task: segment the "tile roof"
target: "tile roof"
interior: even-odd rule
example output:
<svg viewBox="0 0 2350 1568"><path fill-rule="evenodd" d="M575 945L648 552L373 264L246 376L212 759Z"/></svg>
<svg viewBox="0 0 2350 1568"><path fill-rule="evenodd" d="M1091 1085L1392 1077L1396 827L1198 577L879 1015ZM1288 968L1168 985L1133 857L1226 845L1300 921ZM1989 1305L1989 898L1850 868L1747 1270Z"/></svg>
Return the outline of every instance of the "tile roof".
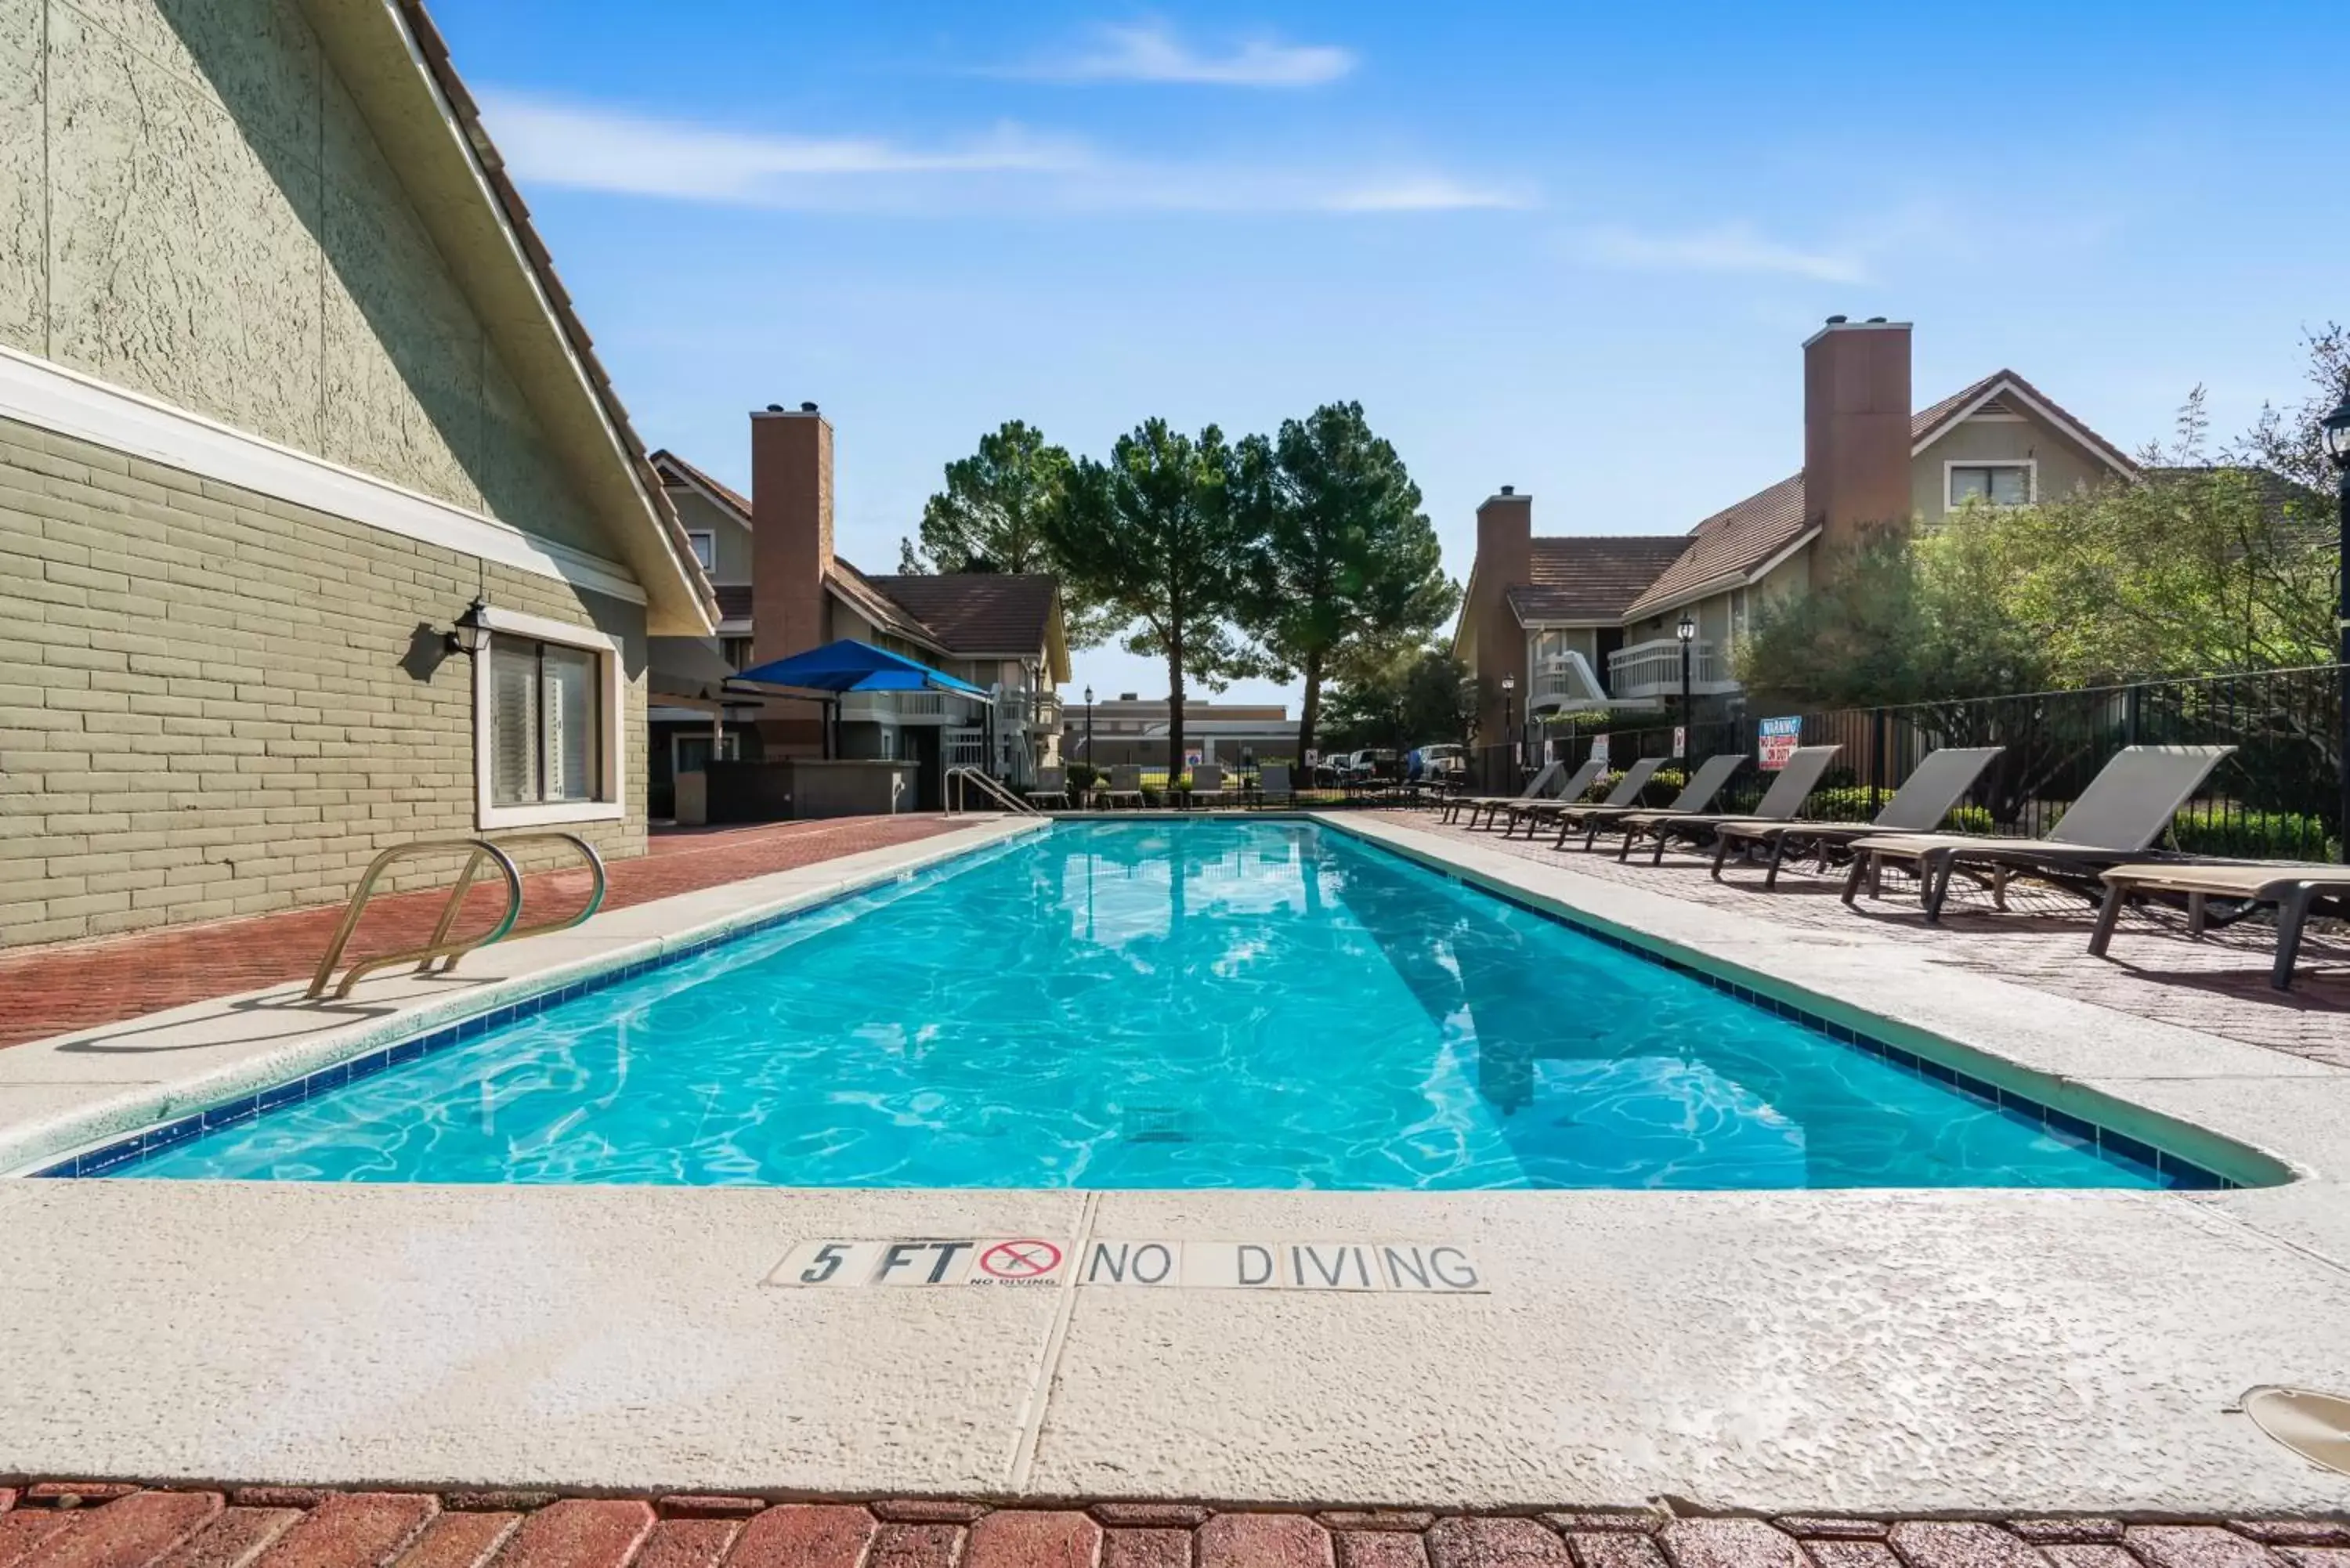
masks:
<svg viewBox="0 0 2350 1568"><path fill-rule="evenodd" d="M1690 539L1684 535L1540 536L1531 540L1530 584L1508 588L1508 603L1522 624L1545 620L1614 620L1689 548Z"/></svg>
<svg viewBox="0 0 2350 1568"><path fill-rule="evenodd" d="M1803 476L1799 472L1703 520L1684 540L1686 549L1622 612L1627 620L1671 605L1682 595L1728 576L1748 574L1795 542L1806 526Z"/></svg>
<svg viewBox="0 0 2350 1568"><path fill-rule="evenodd" d="M666 448L652 452L650 461L665 483L679 483L705 493L712 502L737 514L746 526L754 520L750 500Z"/></svg>
<svg viewBox="0 0 2350 1568"><path fill-rule="evenodd" d="M920 618L883 591L873 580L847 561L836 556L828 586L882 629L945 649L949 646Z"/></svg>
<svg viewBox="0 0 2350 1568"><path fill-rule="evenodd" d="M871 585L918 618L951 652L1026 654L1045 646L1058 597L1057 579L1046 574L966 574L872 576Z"/></svg>
<svg viewBox="0 0 2350 1568"><path fill-rule="evenodd" d="M715 589L721 618L729 620L748 620L753 613L753 587L746 585L717 585Z"/></svg>
<svg viewBox="0 0 2350 1568"><path fill-rule="evenodd" d="M2056 417L2078 439L2125 473L2135 474L2139 470L2137 462L2013 370L2002 369L1919 412L1913 418L1913 442L1921 444L1939 434L1962 410L1996 384L2005 382L2020 391L2026 400Z"/></svg>
<svg viewBox="0 0 2350 1568"><path fill-rule="evenodd" d="M503 158L482 122L478 106L457 72L446 42L421 0L397 0L398 10L415 42L418 53L450 108L482 173L608 422L640 478L640 485L671 553L708 613L716 616L714 593L693 552L682 524L651 471L650 459L593 347L593 341L577 315L521 196L506 172Z"/></svg>

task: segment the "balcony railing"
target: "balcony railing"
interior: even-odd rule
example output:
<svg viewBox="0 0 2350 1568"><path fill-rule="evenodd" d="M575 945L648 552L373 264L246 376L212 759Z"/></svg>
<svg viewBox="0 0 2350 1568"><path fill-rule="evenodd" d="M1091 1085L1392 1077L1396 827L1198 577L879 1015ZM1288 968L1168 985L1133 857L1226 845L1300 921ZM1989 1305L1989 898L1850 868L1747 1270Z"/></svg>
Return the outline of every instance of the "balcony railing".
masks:
<svg viewBox="0 0 2350 1568"><path fill-rule="evenodd" d="M1047 690L1013 690L1001 691L997 698L998 722L1010 726L1023 726L1038 731L1058 730L1062 722L1062 704L1058 692Z"/></svg>
<svg viewBox="0 0 2350 1568"><path fill-rule="evenodd" d="M1676 639L1665 639L1628 646L1610 654L1608 678L1609 693L1619 701L1679 695L1682 677L1682 646ZM1690 649L1690 680L1693 693L1713 694L1739 690L1738 684L1711 642L1696 642Z"/></svg>
<svg viewBox="0 0 2350 1568"><path fill-rule="evenodd" d="M1528 702L1529 713L1547 708L1566 711L1607 706L1607 695L1599 689L1596 677L1579 655L1570 654L1538 660L1530 679Z"/></svg>
<svg viewBox="0 0 2350 1568"><path fill-rule="evenodd" d="M941 691L845 692L840 699L840 718L845 722L943 722L963 708L963 702Z"/></svg>

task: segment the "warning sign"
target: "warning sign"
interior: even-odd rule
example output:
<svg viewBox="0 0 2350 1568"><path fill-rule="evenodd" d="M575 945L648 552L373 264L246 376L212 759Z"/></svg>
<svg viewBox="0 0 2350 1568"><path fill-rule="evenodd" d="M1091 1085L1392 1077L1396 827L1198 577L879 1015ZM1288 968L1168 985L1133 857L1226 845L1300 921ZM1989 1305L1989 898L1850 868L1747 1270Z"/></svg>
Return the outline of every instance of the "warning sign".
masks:
<svg viewBox="0 0 2350 1568"><path fill-rule="evenodd" d="M1014 1287L1069 1283L1098 1288L1485 1294L1490 1291L1484 1272L1470 1248L1457 1242L1315 1241L1088 1240L1078 1251L1073 1278L1070 1254L1062 1243L1042 1238L824 1239L798 1243L766 1278L769 1284L802 1288L879 1287L897 1288Z"/></svg>
<svg viewBox="0 0 2350 1568"><path fill-rule="evenodd" d="M1758 762L1761 769L1775 771L1783 767L1800 742L1801 717L1764 718L1759 722Z"/></svg>

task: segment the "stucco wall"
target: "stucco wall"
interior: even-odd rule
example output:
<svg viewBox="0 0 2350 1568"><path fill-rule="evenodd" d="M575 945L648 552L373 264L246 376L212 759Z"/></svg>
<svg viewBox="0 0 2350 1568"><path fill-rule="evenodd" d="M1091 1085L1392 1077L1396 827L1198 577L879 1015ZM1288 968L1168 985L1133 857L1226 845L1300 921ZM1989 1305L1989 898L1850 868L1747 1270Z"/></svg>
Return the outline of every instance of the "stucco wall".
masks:
<svg viewBox="0 0 2350 1568"><path fill-rule="evenodd" d="M601 555L613 551L549 451L537 424L293 0L0 0L0 341L265 437Z"/></svg>
<svg viewBox="0 0 2350 1568"><path fill-rule="evenodd" d="M599 628L623 643L625 819L581 828L608 857L642 852L645 829L645 610L374 528L0 421L0 946L44 941L340 898L378 849L412 836L472 833L476 816L471 661L439 652L436 634L483 585L497 606ZM452 866L412 876L446 878Z"/></svg>
<svg viewBox="0 0 2350 1568"><path fill-rule="evenodd" d="M2030 415L2018 420L1970 420L1960 422L1912 461L1913 506L1918 515L1931 522L1946 515L1946 465L1951 462L2037 461L2038 498L2050 501L2113 478L2113 471L2060 431Z"/></svg>
<svg viewBox="0 0 2350 1568"><path fill-rule="evenodd" d="M745 585L752 583L754 567L753 534L731 514L719 509L696 491L671 487L667 492L686 531L712 534L715 546L715 566L709 575L713 584Z"/></svg>

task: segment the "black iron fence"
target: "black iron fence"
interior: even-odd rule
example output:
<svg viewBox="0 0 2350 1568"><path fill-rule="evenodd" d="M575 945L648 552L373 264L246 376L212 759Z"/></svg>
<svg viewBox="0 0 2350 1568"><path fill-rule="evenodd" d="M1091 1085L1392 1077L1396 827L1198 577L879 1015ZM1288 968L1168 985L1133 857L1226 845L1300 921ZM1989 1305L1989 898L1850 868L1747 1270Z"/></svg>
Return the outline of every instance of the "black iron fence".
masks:
<svg viewBox="0 0 2350 1568"><path fill-rule="evenodd" d="M1928 753L1939 747L1998 745L2005 749L1951 818L1954 828L2020 837L2043 835L2118 749L2132 744L2225 744L2235 748L2175 820L2168 843L2180 851L2245 857L2341 860L2345 806L2341 774L2345 666L2329 665L2104 688L1786 715L1752 711L1690 726L1685 754L1698 760L1725 751L1757 757L1764 724L1774 717L1794 718L1802 745L1836 744L1840 753L1806 815L1866 821ZM1611 769L1640 756L1674 756L1675 727L1663 725L1557 733L1519 748L1481 747L1478 772L1497 785L1523 777L1550 757L1576 767L1604 740ZM1720 810L1749 809L1769 785L1770 774L1752 766L1737 774L1720 800ZM1646 798L1660 804L1679 787L1680 771L1660 768Z"/></svg>

